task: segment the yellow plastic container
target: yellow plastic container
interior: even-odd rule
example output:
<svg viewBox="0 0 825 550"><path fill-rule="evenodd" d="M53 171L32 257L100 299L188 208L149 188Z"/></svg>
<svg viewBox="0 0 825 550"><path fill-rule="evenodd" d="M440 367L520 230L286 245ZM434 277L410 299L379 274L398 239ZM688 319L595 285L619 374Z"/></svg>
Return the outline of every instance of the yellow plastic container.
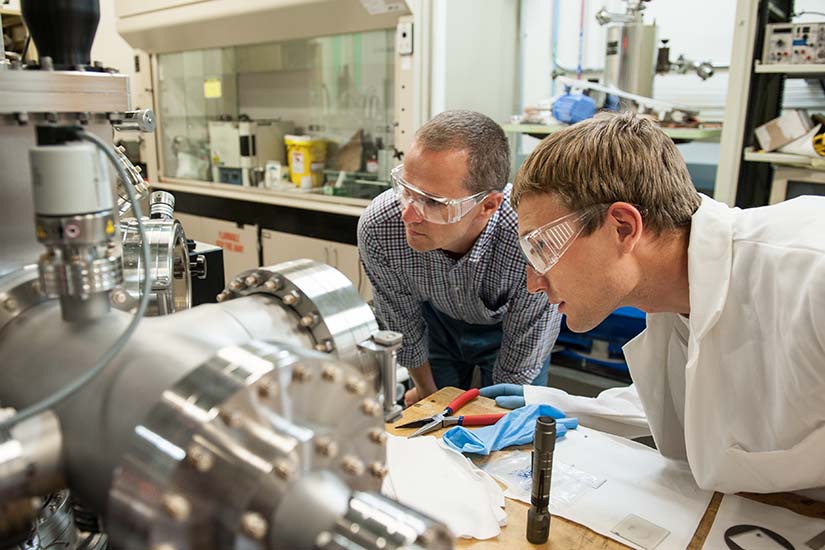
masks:
<svg viewBox="0 0 825 550"><path fill-rule="evenodd" d="M284 139L287 148L290 179L298 188L309 188L321 186L324 182L324 169L326 157L326 140L315 138L308 136L286 135Z"/></svg>

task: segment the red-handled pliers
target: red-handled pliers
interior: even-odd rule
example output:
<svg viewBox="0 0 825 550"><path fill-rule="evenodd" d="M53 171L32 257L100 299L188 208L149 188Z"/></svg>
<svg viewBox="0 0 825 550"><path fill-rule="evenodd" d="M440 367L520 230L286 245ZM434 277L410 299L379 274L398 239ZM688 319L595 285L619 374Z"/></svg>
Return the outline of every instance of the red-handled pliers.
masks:
<svg viewBox="0 0 825 550"><path fill-rule="evenodd" d="M494 424L507 413L502 413L460 416L451 416L457 411L479 395L479 390L475 388L464 392L450 402L442 412L433 416L396 426L396 428L419 428L409 438L425 434L445 427L457 425L470 426L485 426Z"/></svg>

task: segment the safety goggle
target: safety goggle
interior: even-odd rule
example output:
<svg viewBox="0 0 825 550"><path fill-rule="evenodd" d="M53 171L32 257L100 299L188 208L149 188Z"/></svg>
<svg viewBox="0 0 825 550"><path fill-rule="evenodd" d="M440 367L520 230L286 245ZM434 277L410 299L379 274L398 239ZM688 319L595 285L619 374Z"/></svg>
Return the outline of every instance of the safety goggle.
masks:
<svg viewBox="0 0 825 550"><path fill-rule="evenodd" d="M569 214L533 230L519 238L519 244L530 266L540 275L547 273L559 260L578 236L582 233L584 226L583 222L593 214L593 209L589 208Z"/></svg>
<svg viewBox="0 0 825 550"><path fill-rule="evenodd" d="M405 180L402 176L403 164L397 166L391 171L390 176L392 187L401 205L403 211L411 205L421 217L427 221L438 224L449 224L457 222L466 215L489 195L491 191L483 191L464 198L449 198L431 194L420 189Z"/></svg>

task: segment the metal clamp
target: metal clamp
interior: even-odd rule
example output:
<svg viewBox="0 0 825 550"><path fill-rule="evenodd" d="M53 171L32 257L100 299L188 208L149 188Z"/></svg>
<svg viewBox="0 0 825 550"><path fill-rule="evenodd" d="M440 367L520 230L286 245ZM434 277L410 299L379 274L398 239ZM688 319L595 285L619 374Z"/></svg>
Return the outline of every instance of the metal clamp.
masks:
<svg viewBox="0 0 825 550"><path fill-rule="evenodd" d="M396 363L397 350L401 345L403 338L403 334L392 331L384 330L374 333L369 339L358 344L360 349L372 355L379 366L379 376L383 397L383 408L385 422L392 422L401 415L402 407L395 402L397 361Z"/></svg>

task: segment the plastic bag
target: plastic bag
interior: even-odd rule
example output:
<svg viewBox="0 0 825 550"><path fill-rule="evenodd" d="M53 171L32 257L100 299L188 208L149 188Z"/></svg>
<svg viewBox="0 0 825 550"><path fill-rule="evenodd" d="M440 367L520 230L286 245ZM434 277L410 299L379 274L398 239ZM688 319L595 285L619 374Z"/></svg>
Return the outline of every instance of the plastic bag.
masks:
<svg viewBox="0 0 825 550"><path fill-rule="evenodd" d="M530 504L532 485L531 451L513 451L487 463L481 468L506 485L507 489L505 496ZM550 492L550 512L557 512L559 506L565 506L571 504L586 491L599 489L606 479L588 473L562 461L554 460Z"/></svg>

